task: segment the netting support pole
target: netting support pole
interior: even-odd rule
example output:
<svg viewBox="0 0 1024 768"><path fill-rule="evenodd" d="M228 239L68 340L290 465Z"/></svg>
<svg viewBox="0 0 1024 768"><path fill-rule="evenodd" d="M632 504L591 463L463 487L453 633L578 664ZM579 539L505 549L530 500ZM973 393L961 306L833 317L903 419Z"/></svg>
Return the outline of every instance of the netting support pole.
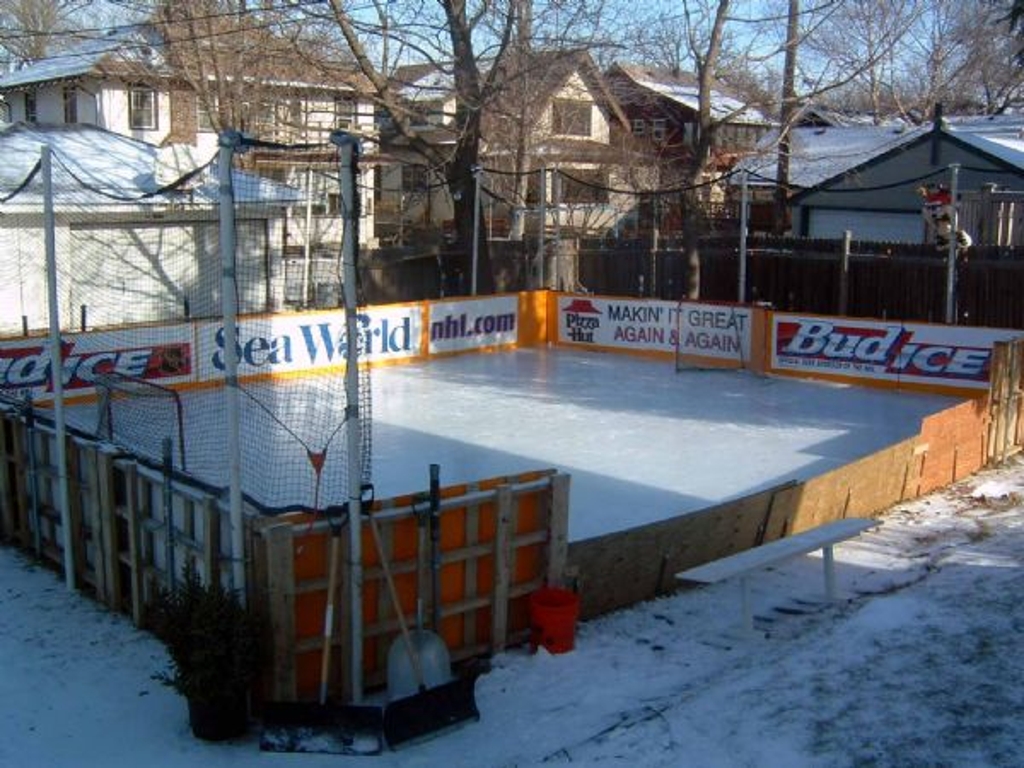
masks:
<svg viewBox="0 0 1024 768"><path fill-rule="evenodd" d="M474 163L471 170L474 180L474 207L473 230L472 262L471 273L471 296L477 296L480 229L481 186L482 176L482 168Z"/></svg>
<svg viewBox="0 0 1024 768"><path fill-rule="evenodd" d="M56 229L52 177L51 148L45 144L41 149L40 167L42 175L44 206L44 234L47 269L47 283L49 314L50 373L54 407L54 421L62 538L64 575L67 588L73 592L75 588L75 566L70 502L63 381L63 360L61 340L56 261Z"/></svg>
<svg viewBox="0 0 1024 768"><path fill-rule="evenodd" d="M947 257L946 293L945 322L951 325L956 324L957 320L956 313L956 262L958 247L957 231L959 226L957 211L958 184L959 164L951 164L949 168L950 174L950 207L949 211L950 221L949 241Z"/></svg>
<svg viewBox="0 0 1024 768"><path fill-rule="evenodd" d="M229 506L232 586L244 604L246 599L245 590L245 565L239 419L236 269L236 248L234 202L232 178L233 155L242 142L242 135L235 131L223 131L219 137L219 232L221 251L222 279L221 285L224 341L224 363L227 433L227 451L229 482Z"/></svg>
<svg viewBox="0 0 1024 768"><path fill-rule="evenodd" d="M739 215L740 226L739 237L738 270L738 302L742 304L746 302L747 245L749 200L748 175L746 171L740 171L741 195Z"/></svg>
<svg viewBox="0 0 1024 768"><path fill-rule="evenodd" d="M359 214L357 202L356 176L360 147L358 139L344 132L332 132L330 139L339 149L341 208L343 220L342 252L344 308L346 325L346 367L345 371L346 411L348 518L349 539L348 544L347 583L349 590L350 617L348 655L350 695L353 703L361 703L363 696L363 640L362 599L363 585L361 528L362 470L362 437L359 407L359 381L358 358L360 344L357 315L357 259Z"/></svg>

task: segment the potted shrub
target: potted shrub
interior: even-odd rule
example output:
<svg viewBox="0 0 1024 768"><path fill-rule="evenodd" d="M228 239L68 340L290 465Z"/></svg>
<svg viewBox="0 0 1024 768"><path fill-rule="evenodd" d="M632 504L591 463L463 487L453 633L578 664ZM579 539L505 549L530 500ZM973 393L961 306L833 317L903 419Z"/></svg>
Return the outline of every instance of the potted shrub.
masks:
<svg viewBox="0 0 1024 768"><path fill-rule="evenodd" d="M247 728L249 690L259 672L261 623L241 603L237 594L217 584L203 584L194 568L186 566L181 580L171 588L162 590L150 607L150 619L154 633L166 644L171 660L171 671L156 677L176 690L188 700L190 725L196 738L219 740L241 735Z"/></svg>

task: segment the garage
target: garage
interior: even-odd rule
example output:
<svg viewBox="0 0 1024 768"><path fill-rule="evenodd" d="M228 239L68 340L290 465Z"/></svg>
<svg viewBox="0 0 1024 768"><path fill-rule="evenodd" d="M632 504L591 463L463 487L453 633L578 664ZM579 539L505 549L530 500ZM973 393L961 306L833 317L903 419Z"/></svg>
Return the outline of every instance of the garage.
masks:
<svg viewBox="0 0 1024 768"><path fill-rule="evenodd" d="M105 224L71 224L70 237L74 264L70 274L69 303L77 316L83 304L89 327L128 323L156 321L187 316L206 317L220 314L221 264L216 221L175 221ZM257 219L236 222L239 286L239 312L257 312L268 307L267 220Z"/></svg>
<svg viewBox="0 0 1024 768"><path fill-rule="evenodd" d="M919 243L924 242L924 222L920 212L905 213L890 211L869 211L850 209L838 209L806 208L808 219L808 237L820 239L839 239L843 237L846 230L851 231L853 240L889 242L908 242Z"/></svg>

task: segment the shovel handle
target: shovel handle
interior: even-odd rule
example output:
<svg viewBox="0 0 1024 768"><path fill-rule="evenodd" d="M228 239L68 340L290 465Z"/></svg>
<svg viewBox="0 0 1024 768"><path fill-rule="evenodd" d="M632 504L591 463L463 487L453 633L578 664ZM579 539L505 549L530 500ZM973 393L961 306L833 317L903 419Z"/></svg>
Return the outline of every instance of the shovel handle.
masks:
<svg viewBox="0 0 1024 768"><path fill-rule="evenodd" d="M372 535L387 585L389 593L406 649L410 659L419 689L423 690L426 686L419 655L413 644L394 582L388 560L385 554L378 526L373 514L367 514Z"/></svg>
<svg viewBox="0 0 1024 768"><path fill-rule="evenodd" d="M323 641L321 661L319 701L321 705L326 704L328 689L331 652L332 646L337 575L340 556L340 536L332 532L329 559L328 592L324 618Z"/></svg>

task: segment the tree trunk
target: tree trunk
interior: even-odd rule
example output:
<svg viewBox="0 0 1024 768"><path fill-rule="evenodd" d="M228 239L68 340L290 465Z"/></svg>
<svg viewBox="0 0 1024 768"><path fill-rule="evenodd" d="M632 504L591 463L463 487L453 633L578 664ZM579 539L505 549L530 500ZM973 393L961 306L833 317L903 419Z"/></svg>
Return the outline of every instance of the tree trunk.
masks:
<svg viewBox="0 0 1024 768"><path fill-rule="evenodd" d="M704 222L703 210L695 190L689 189L682 194L683 248L687 266L687 276L685 290L685 298L695 300L700 299L701 280L700 237L703 232Z"/></svg>

